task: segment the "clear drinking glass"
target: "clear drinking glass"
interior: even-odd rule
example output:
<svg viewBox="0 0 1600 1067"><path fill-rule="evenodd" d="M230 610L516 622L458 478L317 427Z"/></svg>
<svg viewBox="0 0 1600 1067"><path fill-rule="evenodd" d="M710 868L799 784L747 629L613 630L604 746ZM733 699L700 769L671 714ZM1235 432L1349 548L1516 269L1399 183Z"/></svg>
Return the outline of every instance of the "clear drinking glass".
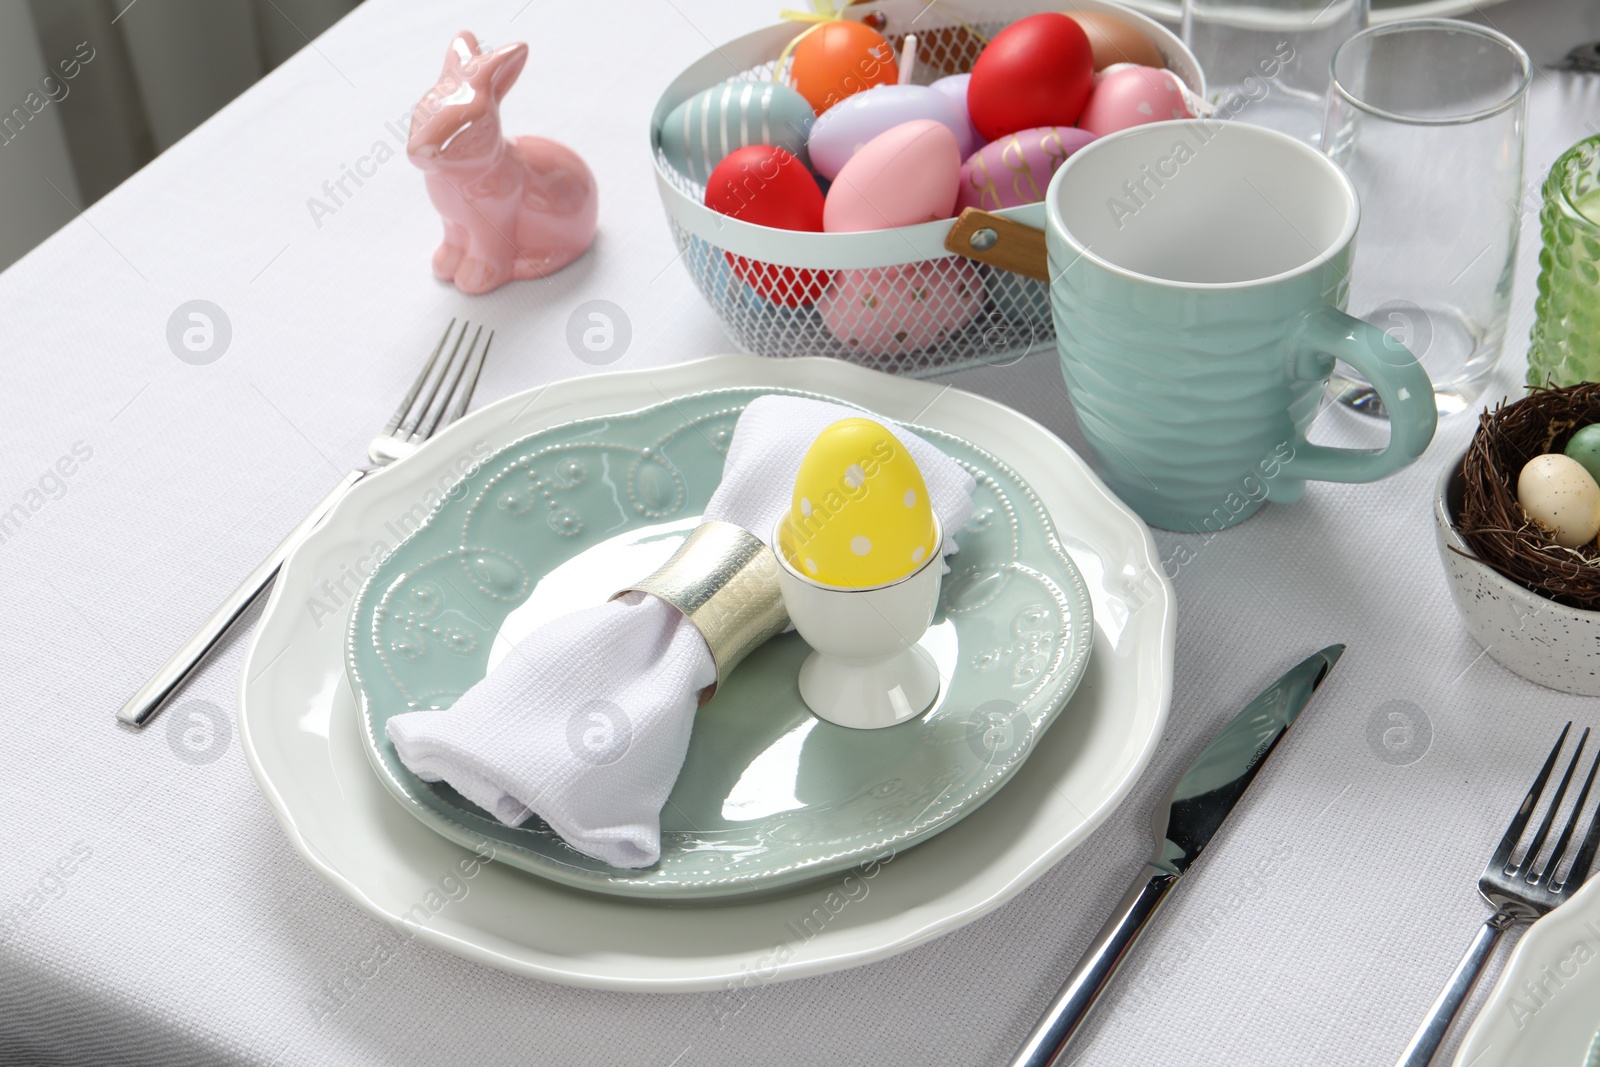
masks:
<svg viewBox="0 0 1600 1067"><path fill-rule="evenodd" d="M1600 381L1600 135L1577 143L1556 161L1544 185L1541 215L1542 246L1534 322L1528 356L1528 384L1566 386L1587 381Z"/></svg>
<svg viewBox="0 0 1600 1067"><path fill-rule="evenodd" d="M1349 173L1361 197L1361 234L1352 268L1348 309L1414 352L1432 378L1440 415L1467 409L1483 391L1502 351L1520 218L1529 57L1514 41L1491 29L1455 20L1421 19L1389 23L1363 31L1341 45L1334 56L1323 135L1323 150ZM1374 415L1383 414L1375 392L1360 376L1342 364L1329 387L1342 403Z"/></svg>
<svg viewBox="0 0 1600 1067"><path fill-rule="evenodd" d="M1367 25L1369 0L1183 0L1183 37L1205 72L1217 117L1234 119L1279 130L1316 147L1320 140L1331 59L1340 44Z"/></svg>

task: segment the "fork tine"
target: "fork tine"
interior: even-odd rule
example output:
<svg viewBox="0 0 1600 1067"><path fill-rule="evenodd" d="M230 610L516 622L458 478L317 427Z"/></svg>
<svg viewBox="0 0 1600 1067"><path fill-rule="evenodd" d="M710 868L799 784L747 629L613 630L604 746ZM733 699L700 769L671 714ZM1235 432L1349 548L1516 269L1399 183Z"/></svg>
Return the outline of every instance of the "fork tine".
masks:
<svg viewBox="0 0 1600 1067"><path fill-rule="evenodd" d="M426 395L401 424L399 428L408 433L408 440L414 442L424 439L427 435L419 432L421 426L439 394L443 382L450 376L462 343L471 327L470 321L463 321L454 343L451 347L449 355L428 388Z"/></svg>
<svg viewBox="0 0 1600 1067"><path fill-rule="evenodd" d="M1580 886L1586 879L1600 843L1600 809L1591 818L1586 835L1563 883L1562 889ZM1600 753L1597 753L1596 762L1600 766ZM1591 778L1595 775L1592 769Z"/></svg>
<svg viewBox="0 0 1600 1067"><path fill-rule="evenodd" d="M1597 773L1600 769L1600 754L1597 754L1575 803L1568 821L1555 847L1554 853L1541 877L1547 887L1551 887L1560 862L1582 817L1584 809ZM1571 872L1557 887L1557 891L1564 889L1572 881Z"/></svg>
<svg viewBox="0 0 1600 1067"><path fill-rule="evenodd" d="M465 385L458 395L455 405L449 412L445 419L446 426L460 418L465 412L473 396L495 334L491 331Z"/></svg>
<svg viewBox="0 0 1600 1067"><path fill-rule="evenodd" d="M434 351L384 428L383 435L391 434L399 427L432 371L456 324L456 319L452 318Z"/></svg>
<svg viewBox="0 0 1600 1067"><path fill-rule="evenodd" d="M1577 766L1590 732L1589 728L1585 728L1570 761L1537 832L1527 851L1520 867L1528 870L1528 884L1538 885L1545 871L1534 867L1540 852L1547 839Z"/></svg>
<svg viewBox="0 0 1600 1067"><path fill-rule="evenodd" d="M1490 861L1488 870L1500 870L1510 872L1509 861L1517 843L1526 827L1572 725L1570 720L1563 729L1555 745L1524 800L1512 820L1505 835Z"/></svg>
<svg viewBox="0 0 1600 1067"><path fill-rule="evenodd" d="M432 411L431 419L425 418L419 425L412 439L424 440L430 437L437 429L450 405L452 395L457 389L473 359L482 333L481 324L475 332L471 343L459 366L446 367L448 374L441 376L441 389L438 409Z"/></svg>

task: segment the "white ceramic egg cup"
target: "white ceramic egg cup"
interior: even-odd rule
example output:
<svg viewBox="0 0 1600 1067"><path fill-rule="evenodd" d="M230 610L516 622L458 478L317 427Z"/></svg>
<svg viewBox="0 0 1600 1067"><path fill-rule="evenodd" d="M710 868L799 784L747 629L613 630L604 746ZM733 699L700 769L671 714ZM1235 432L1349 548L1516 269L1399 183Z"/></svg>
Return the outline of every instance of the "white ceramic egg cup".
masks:
<svg viewBox="0 0 1600 1067"><path fill-rule="evenodd" d="M943 534L935 515L935 548L915 571L893 582L867 588L846 588L822 584L794 569L781 551L773 552L779 563L779 581L787 612L798 633L814 650L801 666L798 685L804 702L820 719L853 729L876 729L895 725L920 716L932 706L940 691L940 674L931 656L917 644L933 620L942 580ZM775 527L772 544L779 544Z"/></svg>

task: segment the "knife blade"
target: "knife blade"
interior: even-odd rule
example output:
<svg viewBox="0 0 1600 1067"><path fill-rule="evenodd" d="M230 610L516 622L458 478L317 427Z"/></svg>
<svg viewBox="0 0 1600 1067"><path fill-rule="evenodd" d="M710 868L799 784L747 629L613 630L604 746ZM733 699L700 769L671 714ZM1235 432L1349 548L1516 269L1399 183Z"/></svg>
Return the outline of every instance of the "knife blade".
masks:
<svg viewBox="0 0 1600 1067"><path fill-rule="evenodd" d="M1056 1067L1063 1062L1065 1049L1149 923L1176 884L1194 864L1238 802L1280 739L1301 713L1346 649L1338 643L1313 654L1283 675L1239 712L1198 756L1153 813L1155 852L1010 1063L1010 1067Z"/></svg>

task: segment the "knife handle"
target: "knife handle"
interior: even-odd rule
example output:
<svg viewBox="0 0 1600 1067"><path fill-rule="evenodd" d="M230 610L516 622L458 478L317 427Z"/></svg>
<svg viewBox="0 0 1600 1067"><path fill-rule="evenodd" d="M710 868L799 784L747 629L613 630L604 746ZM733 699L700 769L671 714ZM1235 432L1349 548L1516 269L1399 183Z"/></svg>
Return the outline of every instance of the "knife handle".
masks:
<svg viewBox="0 0 1600 1067"><path fill-rule="evenodd" d="M1147 864L1138 880L1131 887L1010 1062L1010 1067L1056 1067L1063 1062L1065 1049L1178 879L1178 875Z"/></svg>
<svg viewBox="0 0 1600 1067"><path fill-rule="evenodd" d="M120 722L142 728L150 721L170 697L196 669L275 578L289 554L368 471L358 470L352 472L302 521L216 610L212 615L128 701L118 713Z"/></svg>

